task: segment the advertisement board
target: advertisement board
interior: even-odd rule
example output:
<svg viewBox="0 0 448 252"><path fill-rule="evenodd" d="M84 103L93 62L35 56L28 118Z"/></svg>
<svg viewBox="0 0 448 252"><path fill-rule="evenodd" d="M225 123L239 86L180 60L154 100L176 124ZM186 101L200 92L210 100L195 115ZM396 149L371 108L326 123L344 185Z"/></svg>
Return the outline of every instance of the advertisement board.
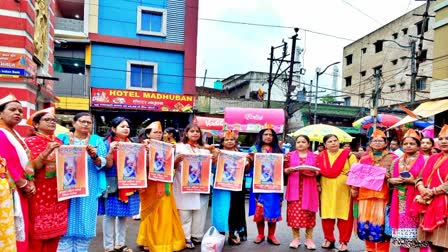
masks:
<svg viewBox="0 0 448 252"><path fill-rule="evenodd" d="M36 73L36 64L25 54L5 52L0 52L0 77L5 77L12 78L10 77L29 76L34 76Z"/></svg>

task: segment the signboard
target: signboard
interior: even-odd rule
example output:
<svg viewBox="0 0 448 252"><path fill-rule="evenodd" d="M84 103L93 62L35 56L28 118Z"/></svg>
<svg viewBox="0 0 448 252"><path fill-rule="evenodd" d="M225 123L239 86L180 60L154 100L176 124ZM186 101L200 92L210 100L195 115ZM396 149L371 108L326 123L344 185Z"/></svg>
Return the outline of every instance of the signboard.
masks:
<svg viewBox="0 0 448 252"><path fill-rule="evenodd" d="M207 117L196 116L194 119L194 121L201 129L202 130L213 130L222 131L224 124L224 120L223 118L219 118Z"/></svg>
<svg viewBox="0 0 448 252"><path fill-rule="evenodd" d="M285 116L283 109L266 109L244 108L236 108L228 107L225 108L224 117L225 124L227 125L227 129L234 130L239 132L254 133L258 133L263 127L267 123L272 125L276 133L282 133L284 128Z"/></svg>
<svg viewBox="0 0 448 252"><path fill-rule="evenodd" d="M91 107L101 108L130 109L154 111L180 112L193 113L194 97L190 95L186 95L172 94L131 90L106 89L98 88L91 88Z"/></svg>
<svg viewBox="0 0 448 252"><path fill-rule="evenodd" d="M0 52L0 77L7 77L9 78L14 77L18 78L20 76L34 76L36 73L36 66L34 62L25 54L15 53L4 52Z"/></svg>

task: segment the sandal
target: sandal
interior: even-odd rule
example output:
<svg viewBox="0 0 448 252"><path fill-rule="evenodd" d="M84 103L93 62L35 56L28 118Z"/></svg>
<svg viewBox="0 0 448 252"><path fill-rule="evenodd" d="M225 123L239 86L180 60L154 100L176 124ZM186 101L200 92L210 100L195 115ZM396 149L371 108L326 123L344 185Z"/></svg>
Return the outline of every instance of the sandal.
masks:
<svg viewBox="0 0 448 252"><path fill-rule="evenodd" d="M259 244L265 240L265 237L262 235L258 235L254 241L255 244Z"/></svg>
<svg viewBox="0 0 448 252"><path fill-rule="evenodd" d="M323 244L321 246L322 248L327 249L334 249L335 247L335 241L332 241L332 242L328 240L325 240Z"/></svg>
<svg viewBox="0 0 448 252"><path fill-rule="evenodd" d="M294 238L296 239L293 239L289 245L290 248L296 249L300 246L301 242L299 238Z"/></svg>
<svg viewBox="0 0 448 252"><path fill-rule="evenodd" d="M268 243L269 243L273 245L277 245L276 246L280 245L280 241L274 236L269 237L269 235L267 239Z"/></svg>
<svg viewBox="0 0 448 252"><path fill-rule="evenodd" d="M118 252L133 252L133 250L125 245L121 246L123 247L117 248L113 251Z"/></svg>
<svg viewBox="0 0 448 252"><path fill-rule="evenodd" d="M348 247L347 243L343 242L341 242L339 247L339 251L342 252L344 252L348 251Z"/></svg>
<svg viewBox="0 0 448 252"><path fill-rule="evenodd" d="M305 243L305 247L309 250L316 250L316 246L313 241L314 240L308 239L306 239Z"/></svg>
<svg viewBox="0 0 448 252"><path fill-rule="evenodd" d="M195 249L195 246L191 240L186 240L186 247L187 249L191 249L191 250Z"/></svg>
<svg viewBox="0 0 448 252"><path fill-rule="evenodd" d="M234 236L229 236L228 239L228 244L231 245L240 245L241 243L240 239L238 237Z"/></svg>

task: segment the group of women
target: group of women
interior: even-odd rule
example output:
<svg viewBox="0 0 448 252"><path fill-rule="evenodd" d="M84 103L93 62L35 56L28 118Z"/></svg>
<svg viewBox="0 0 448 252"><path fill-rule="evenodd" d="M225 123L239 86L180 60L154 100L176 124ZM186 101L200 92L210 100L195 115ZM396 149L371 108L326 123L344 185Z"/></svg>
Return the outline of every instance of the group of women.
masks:
<svg viewBox="0 0 448 252"><path fill-rule="evenodd" d="M130 142L130 121L122 116L113 119L107 136L103 138L92 133L93 117L87 112L78 113L73 120L73 132L55 136L56 120L53 108L39 111L29 117L26 123L35 128L35 135L23 140L14 129L22 120L23 108L14 96L10 95L0 100L0 215L0 243L3 251L87 251L91 241L96 235L97 215L103 215L103 245L105 251L133 251L125 244L128 218L140 214L141 218L137 241L143 250L156 251L178 251L186 248L193 249L203 238L209 202L209 194L180 193L181 170L186 153L211 153L215 162L221 151L204 144L201 129L193 123L186 127L179 143L175 129L163 130L159 122L152 122L136 140L148 147L153 139L175 144L174 183L150 181L144 190L117 188L117 147L119 142ZM305 229L304 246L310 250L317 249L312 236L316 223L316 215L319 211L325 240L320 247L335 249L334 225L339 229L339 251L346 251L354 225L358 237L365 241L367 251L389 251L391 243L403 252L416 247L423 251L447 251L448 245L448 125L444 125L439 135L438 145L441 152L433 154L427 145L434 145L432 139L426 140L410 128L403 138L404 156L398 157L387 150L387 139L383 132L375 131L370 140L371 151L364 153L359 160L348 150L341 149L337 135L326 135L323 140L326 149L317 155L310 151L310 140L306 135L297 136L294 150L285 155L284 172L287 177L286 193L251 193L249 209L257 228L256 245L266 240L273 245L281 244L275 235L277 222L282 220L281 210L283 199L287 202L286 220L292 231L291 249L301 246L300 229ZM58 201L56 187L55 149L64 144L87 146L89 196ZM211 222L221 233L228 233L228 244L237 246L247 239L247 227L245 215L245 192L213 189ZM358 162L371 168L382 167L387 171L380 191L346 185L351 166ZM267 126L258 133L255 145L250 149L250 153L283 153L273 127ZM226 130L221 141L221 149L238 152L237 134ZM253 154L247 154L246 172L251 172ZM316 166L318 171L311 169L297 170L297 166ZM265 234L266 221L268 228Z"/></svg>

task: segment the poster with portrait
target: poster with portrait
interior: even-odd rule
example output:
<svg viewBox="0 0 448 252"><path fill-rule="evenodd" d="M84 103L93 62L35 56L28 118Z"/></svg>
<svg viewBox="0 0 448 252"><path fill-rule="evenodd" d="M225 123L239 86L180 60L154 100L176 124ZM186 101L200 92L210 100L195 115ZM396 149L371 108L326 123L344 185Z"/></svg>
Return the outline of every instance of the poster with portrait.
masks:
<svg viewBox="0 0 448 252"><path fill-rule="evenodd" d="M173 182L174 170L174 145L160 141L155 140L151 140L150 149L150 158L148 179L156 181L169 182Z"/></svg>
<svg viewBox="0 0 448 252"><path fill-rule="evenodd" d="M127 142L120 142L118 146L117 153L117 174L118 188L146 188L147 186L146 166L147 158L146 149L143 144Z"/></svg>
<svg viewBox="0 0 448 252"><path fill-rule="evenodd" d="M57 185L57 191L58 201L60 201L72 198L88 196L89 195L88 180L88 172L86 146L74 145L62 145L56 149L56 163Z"/></svg>
<svg viewBox="0 0 448 252"><path fill-rule="evenodd" d="M210 180L211 174L212 154L203 154L199 153L197 154L184 154L184 158L182 162L181 177L181 193L210 193Z"/></svg>
<svg viewBox="0 0 448 252"><path fill-rule="evenodd" d="M258 193L283 193L283 154L269 153L255 153L254 158L254 163L253 186L253 192Z"/></svg>
<svg viewBox="0 0 448 252"><path fill-rule="evenodd" d="M219 189L235 191L241 191L243 184L244 170L246 165L246 161L247 153L231 151L220 150L220 153L218 157L214 185L214 189Z"/></svg>

